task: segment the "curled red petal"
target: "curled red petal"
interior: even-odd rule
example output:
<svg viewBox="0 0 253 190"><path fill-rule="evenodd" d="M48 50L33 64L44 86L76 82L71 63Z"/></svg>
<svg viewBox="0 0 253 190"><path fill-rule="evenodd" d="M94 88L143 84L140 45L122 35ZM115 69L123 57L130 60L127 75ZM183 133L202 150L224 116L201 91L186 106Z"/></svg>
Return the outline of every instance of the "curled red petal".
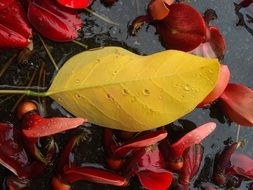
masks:
<svg viewBox="0 0 253 190"><path fill-rule="evenodd" d="M230 162L230 168L226 169L229 171L233 170L232 174L237 175L243 176L251 180L253 180L253 159L249 157L246 155L239 153L234 153L231 155Z"/></svg>
<svg viewBox="0 0 253 190"><path fill-rule="evenodd" d="M151 16L147 15L141 15L143 16L139 16L133 20L130 26L129 31L131 35L136 35L139 30L141 27L145 22L149 22L153 20L152 19Z"/></svg>
<svg viewBox="0 0 253 190"><path fill-rule="evenodd" d="M224 185L226 181L227 176L226 175L226 169L229 167L230 163L231 156L240 145L241 144L240 142L236 142L231 145L223 150L219 157L218 163L217 164L215 168L214 175L214 180L217 184L222 185Z"/></svg>
<svg viewBox="0 0 253 190"><path fill-rule="evenodd" d="M64 171L63 179L70 183L74 183L74 182L83 180L92 182L96 183L107 184L118 186L123 186L127 184L127 179L115 173L113 173L109 171L98 168L90 167L73 167L69 168L65 168Z"/></svg>
<svg viewBox="0 0 253 190"><path fill-rule="evenodd" d="M28 18L31 24L44 36L50 39L50 40L62 42L70 41L78 37L78 33L77 30L79 30L81 26L81 20L76 10L70 9L60 5L56 1L50 0L30 0L28 8Z"/></svg>
<svg viewBox="0 0 253 190"><path fill-rule="evenodd" d="M206 37L206 25L204 20L198 11L192 7L186 4L182 3L177 3L169 6L170 11L167 17L160 21L155 24L158 33L164 45L168 49L175 49L185 51L190 51L198 47L201 43L205 41Z"/></svg>
<svg viewBox="0 0 253 190"><path fill-rule="evenodd" d="M192 145L197 144L198 144L205 138L215 130L216 126L216 124L212 122L210 122L196 128L185 135L175 143L173 144L169 147L170 155L169 155L171 160L175 160L179 158L183 155L184 150Z"/></svg>
<svg viewBox="0 0 253 190"><path fill-rule="evenodd" d="M228 84L228 85L225 90L220 97L220 99L222 103L223 108L225 112L231 120L243 126L252 126L253 124L253 90L243 85L239 84Z"/></svg>
<svg viewBox="0 0 253 190"><path fill-rule="evenodd" d="M30 163L26 152L21 139L21 133L10 124L4 123L0 123L0 148L1 146L0 153L0 163L16 175L19 176L23 176L25 175L23 169L23 168L27 167Z"/></svg>
<svg viewBox="0 0 253 190"><path fill-rule="evenodd" d="M108 155L113 156L115 148L118 146L119 146L119 145L114 134L113 135L113 130L108 128L105 128L104 131L104 137L103 139L104 143L104 147Z"/></svg>
<svg viewBox="0 0 253 190"><path fill-rule="evenodd" d="M203 156L203 147L199 144L189 147L186 151L185 150L183 157L184 161L184 165L182 169L180 170L179 179L179 184L184 185L182 186L187 186L189 185L191 180L197 173L199 169Z"/></svg>
<svg viewBox="0 0 253 190"><path fill-rule="evenodd" d="M75 9L82 9L87 7L94 1L92 0L57 0L59 3L67 7Z"/></svg>
<svg viewBox="0 0 253 190"><path fill-rule="evenodd" d="M220 69L218 79L216 83L215 87L211 92L198 106L199 107L201 107L207 105L211 103L215 100L220 97L220 96L224 91L227 86L230 79L230 71L227 65L220 64Z"/></svg>
<svg viewBox="0 0 253 190"><path fill-rule="evenodd" d="M242 7L248 7L252 2L253 4L253 0L243 0L238 4Z"/></svg>
<svg viewBox="0 0 253 190"><path fill-rule="evenodd" d="M137 173L137 175L139 179L140 182L145 189L154 190L167 190L170 186L172 182L173 178L173 177L172 173L166 170L162 169L154 171L150 170L144 170Z"/></svg>
<svg viewBox="0 0 253 190"><path fill-rule="evenodd" d="M166 5L164 1L165 0L151 0L148 6L148 11L150 16L155 20L161 20L165 18L169 13L169 9Z"/></svg>
<svg viewBox="0 0 253 190"><path fill-rule="evenodd" d="M12 190L24 190L28 188L30 184L30 181L26 179L20 179L17 177L13 175L8 176L5 180L5 184L7 188L5 189Z"/></svg>
<svg viewBox="0 0 253 190"><path fill-rule="evenodd" d="M0 48L23 48L29 45L32 34L31 28L30 28L26 19L24 11L19 1L15 0L10 1L0 2L0 37L1 41L0 44Z"/></svg>
<svg viewBox="0 0 253 190"><path fill-rule="evenodd" d="M207 42L209 42L213 50L214 51L217 58L222 58L224 56L226 47L226 43L224 38L222 34L220 32L217 27L213 26L209 26L208 28L209 32L209 37L207 38Z"/></svg>
<svg viewBox="0 0 253 190"><path fill-rule="evenodd" d="M80 118L44 118L37 114L32 113L26 115L22 124L23 128L22 131L26 138L36 138L48 136L65 131L71 129L75 128L85 123L87 120Z"/></svg>
<svg viewBox="0 0 253 190"><path fill-rule="evenodd" d="M133 139L122 145L115 148L114 153L114 154L119 156L122 157L126 156L128 153L134 149L139 148L146 147L155 144L165 138L166 138L167 134L167 131L163 129L159 129L155 131L152 131L142 134L139 136Z"/></svg>

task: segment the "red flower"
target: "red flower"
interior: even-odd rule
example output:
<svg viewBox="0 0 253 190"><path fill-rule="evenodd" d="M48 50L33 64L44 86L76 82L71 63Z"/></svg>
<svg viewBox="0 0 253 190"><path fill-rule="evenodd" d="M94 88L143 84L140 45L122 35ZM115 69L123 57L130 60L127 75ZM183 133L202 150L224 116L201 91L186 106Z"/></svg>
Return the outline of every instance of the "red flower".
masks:
<svg viewBox="0 0 253 190"><path fill-rule="evenodd" d="M93 1L94 0L57 0L59 3L67 7L75 9L80 9L88 7Z"/></svg>

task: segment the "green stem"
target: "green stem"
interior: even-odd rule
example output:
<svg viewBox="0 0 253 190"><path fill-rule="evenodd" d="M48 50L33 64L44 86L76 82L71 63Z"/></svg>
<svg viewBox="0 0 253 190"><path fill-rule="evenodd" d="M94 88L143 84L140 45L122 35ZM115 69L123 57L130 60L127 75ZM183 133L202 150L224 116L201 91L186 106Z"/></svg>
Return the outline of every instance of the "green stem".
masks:
<svg viewBox="0 0 253 190"><path fill-rule="evenodd" d="M88 47L87 45L81 42L76 40L72 40L72 42L84 48L85 49L89 48Z"/></svg>
<svg viewBox="0 0 253 190"><path fill-rule="evenodd" d="M47 92L37 92L29 90L0 90L0 94L22 94L30 96L40 97L44 97L49 95L48 94Z"/></svg>

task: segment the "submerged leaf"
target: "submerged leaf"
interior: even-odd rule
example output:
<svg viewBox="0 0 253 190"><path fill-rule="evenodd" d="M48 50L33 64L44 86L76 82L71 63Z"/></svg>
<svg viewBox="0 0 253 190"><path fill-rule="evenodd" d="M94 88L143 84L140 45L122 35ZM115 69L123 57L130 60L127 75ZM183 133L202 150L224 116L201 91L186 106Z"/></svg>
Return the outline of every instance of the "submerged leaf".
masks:
<svg viewBox="0 0 253 190"><path fill-rule="evenodd" d="M193 110L210 92L214 88L219 72L219 62L215 59L208 59L199 57L186 53L173 50L160 52L149 56L140 56L118 47L107 47L99 50L87 51L76 55L67 61L56 76L51 86L46 94L51 97L74 115L79 116L84 116L91 122L98 125L128 131L142 131L159 127L174 121Z"/></svg>

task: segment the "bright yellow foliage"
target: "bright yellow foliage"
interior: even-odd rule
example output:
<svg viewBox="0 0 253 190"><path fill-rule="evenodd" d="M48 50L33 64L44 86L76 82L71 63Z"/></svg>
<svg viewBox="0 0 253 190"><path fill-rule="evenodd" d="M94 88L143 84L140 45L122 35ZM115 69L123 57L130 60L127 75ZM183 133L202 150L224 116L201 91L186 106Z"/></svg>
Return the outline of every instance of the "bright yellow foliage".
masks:
<svg viewBox="0 0 253 190"><path fill-rule="evenodd" d="M164 51L147 56L140 56L119 47L106 47L106 48L90 51L86 51L76 55L69 59L60 70L53 82L47 94L75 116L87 118L92 123L102 126L129 131L142 131L159 127L174 121L193 110L210 92L214 87L218 76L219 68L219 62L215 59L208 59L195 56L184 52L172 50Z"/></svg>

